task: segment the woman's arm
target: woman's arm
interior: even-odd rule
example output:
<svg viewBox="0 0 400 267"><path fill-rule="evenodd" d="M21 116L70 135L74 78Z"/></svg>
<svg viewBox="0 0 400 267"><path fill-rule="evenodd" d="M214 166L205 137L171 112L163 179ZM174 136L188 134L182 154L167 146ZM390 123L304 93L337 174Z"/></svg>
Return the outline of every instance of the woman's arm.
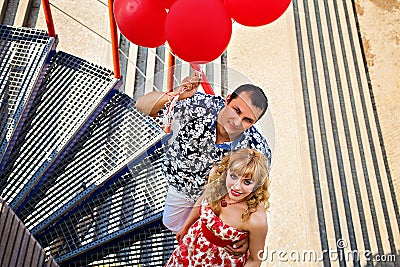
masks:
<svg viewBox="0 0 400 267"><path fill-rule="evenodd" d="M180 242L187 232L190 227L200 216L199 211L201 203L205 196L201 195L196 202L184 224L181 229L178 230L176 234L176 239L179 243Z"/></svg>
<svg viewBox="0 0 400 267"><path fill-rule="evenodd" d="M264 250L265 242L268 230L268 225L266 215L264 210L262 213L257 212L252 214L250 219L249 232L249 250L250 254L248 260L245 265L245 267L260 267L262 258L261 260L258 255L264 255L259 252Z"/></svg>
<svg viewBox="0 0 400 267"><path fill-rule="evenodd" d="M185 222L182 228L178 230L178 232L176 234L176 240L179 242L187 232L190 226L200 217L199 210L200 206L202 202L205 198L205 194L203 191L203 193L197 200L191 212ZM216 169L215 165L210 171L208 182L210 182L210 175L214 173L215 173Z"/></svg>

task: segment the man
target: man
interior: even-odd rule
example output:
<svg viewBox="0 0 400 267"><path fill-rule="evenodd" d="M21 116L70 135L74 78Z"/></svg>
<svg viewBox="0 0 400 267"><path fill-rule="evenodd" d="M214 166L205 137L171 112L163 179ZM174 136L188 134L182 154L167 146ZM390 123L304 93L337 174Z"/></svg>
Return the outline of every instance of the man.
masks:
<svg viewBox="0 0 400 267"><path fill-rule="evenodd" d="M210 170L215 163L221 160L224 155L230 151L245 147L254 148L265 154L270 164L271 156L271 151L265 139L253 125L261 118L268 108L268 101L261 88L248 84L239 86L235 91L224 99L218 96L212 96L197 92L200 80L199 75L195 72L190 76L185 78L177 92L170 93L158 92L151 92L137 99L136 107L139 111L154 117L160 114L163 108L171 102L172 98L179 93L179 100L174 108L174 119L180 127L174 139L168 148L163 165L163 172L169 184L165 205L163 221L167 228L176 232L181 228L189 214L195 202L202 192Z"/></svg>

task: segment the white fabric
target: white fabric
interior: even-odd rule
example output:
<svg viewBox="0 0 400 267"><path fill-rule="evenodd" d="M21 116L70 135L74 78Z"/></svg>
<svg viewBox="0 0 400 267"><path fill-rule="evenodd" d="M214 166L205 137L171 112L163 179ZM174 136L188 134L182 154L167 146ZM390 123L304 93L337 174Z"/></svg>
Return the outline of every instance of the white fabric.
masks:
<svg viewBox="0 0 400 267"><path fill-rule="evenodd" d="M163 222L165 226L173 232L177 232L181 228L188 217L195 203L186 200L186 195L178 192L171 185L168 190L165 202L165 206L163 216Z"/></svg>

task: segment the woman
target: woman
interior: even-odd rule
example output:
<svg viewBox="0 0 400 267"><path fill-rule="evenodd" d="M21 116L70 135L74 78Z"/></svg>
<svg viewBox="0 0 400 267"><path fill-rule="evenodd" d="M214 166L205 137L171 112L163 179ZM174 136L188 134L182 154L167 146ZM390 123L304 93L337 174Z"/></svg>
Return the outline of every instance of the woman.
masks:
<svg viewBox="0 0 400 267"><path fill-rule="evenodd" d="M242 149L228 155L218 164L211 171L208 185L182 228L175 234L179 244L174 251L166 266L211 266L260 266L262 260L257 256L263 251L268 228L266 210L269 206L268 200L269 196L268 189L268 170L265 156L256 150L252 149ZM249 236L249 249L248 253L238 258L229 254L224 247Z"/></svg>

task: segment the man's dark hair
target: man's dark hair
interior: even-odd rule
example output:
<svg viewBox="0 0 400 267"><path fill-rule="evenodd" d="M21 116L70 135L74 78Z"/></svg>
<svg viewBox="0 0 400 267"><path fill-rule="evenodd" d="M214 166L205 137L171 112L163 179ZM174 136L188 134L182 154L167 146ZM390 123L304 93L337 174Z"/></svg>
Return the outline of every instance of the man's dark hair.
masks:
<svg viewBox="0 0 400 267"><path fill-rule="evenodd" d="M249 93L252 102L251 104L261 109L262 111L261 116L257 119L259 119L264 115L267 110L268 106L268 100L265 94L261 88L257 86L250 84L244 84L242 85L241 85L235 89L227 103L229 104L232 100L238 97L240 93L245 92Z"/></svg>

